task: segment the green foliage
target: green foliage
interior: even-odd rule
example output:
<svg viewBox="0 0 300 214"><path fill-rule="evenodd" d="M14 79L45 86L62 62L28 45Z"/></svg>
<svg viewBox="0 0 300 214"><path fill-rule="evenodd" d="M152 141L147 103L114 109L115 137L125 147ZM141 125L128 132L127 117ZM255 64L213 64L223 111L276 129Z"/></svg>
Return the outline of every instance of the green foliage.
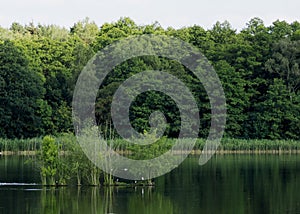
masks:
<svg viewBox="0 0 300 214"><path fill-rule="evenodd" d="M53 25L43 25L31 23L24 26L18 23L13 23L9 29L0 28L0 138L28 138L73 131L71 115L71 103L73 91L79 74L90 58L99 50L116 41L133 35L154 34L173 36L181 39L198 47L214 66L222 82L226 96L228 115L225 136L229 138L276 139L300 139L299 132L300 120L299 107L300 99L299 95L300 73L299 69L300 57L300 26L299 22L288 23L284 21L275 21L271 26L265 26L263 20L256 18L251 19L243 30L238 32L227 22L218 22L208 31L197 25L180 29L163 29L158 22L148 25L138 26L131 18L124 17L112 23L106 23L99 27L87 18L74 24L69 30ZM113 95L121 83L133 75L146 70L163 70L175 76L185 83L193 94L199 107L200 123L199 137L206 138L210 124L210 104L205 91L199 80L186 68L174 61L160 57L144 56L128 60L115 67L105 79L97 97L95 114L98 123L102 124L101 129L105 130L105 124L111 124L110 106ZM149 130L149 116L154 111L158 110L164 113L168 124L164 136L176 138L180 129L180 117L177 106L168 96L154 92L148 92L140 95L136 98L131 106L129 116L133 127L141 133L145 130ZM144 48L147 44L142 43L138 48ZM116 133L112 126L110 133Z"/></svg>
<svg viewBox="0 0 300 214"><path fill-rule="evenodd" d="M300 88L300 70L299 66L300 60L299 56L300 54L300 40L292 41L288 38L289 39L283 39L273 45L273 53L272 57L266 63L266 69L277 78L281 78L284 82L289 93L293 93L297 92Z"/></svg>
<svg viewBox="0 0 300 214"><path fill-rule="evenodd" d="M293 135L293 131L291 131L299 128L299 120L297 112L299 108L299 100L293 100L289 98L296 95L289 93L288 89L284 84L283 80L279 79L274 79L274 84L270 85L266 95L264 101L259 103L255 105L256 110L256 114L257 119L253 126L255 130L253 132L259 137L270 139L294 139L299 137Z"/></svg>
<svg viewBox="0 0 300 214"><path fill-rule="evenodd" d="M86 18L82 21L80 21L74 24L74 25L70 30L70 31L72 35L76 35L86 43L88 44L92 44L95 40L99 30L97 24L96 26L95 22L91 22L90 23L89 18Z"/></svg>
<svg viewBox="0 0 300 214"><path fill-rule="evenodd" d="M152 159L160 155L161 155L167 151L172 147L173 141L165 137L160 138L157 138L156 133L148 133L145 129L144 131L143 138L138 140L134 140L135 144L131 144L126 147L126 148L130 153L130 157L137 160L150 159ZM146 143L152 143L148 145L140 145Z"/></svg>
<svg viewBox="0 0 300 214"><path fill-rule="evenodd" d="M37 129L40 125L41 121L37 114L40 107L39 104L39 100L43 98L44 91L43 86L43 81L40 75L35 70L30 68L28 60L22 48L18 47L12 41L4 41L4 43L0 43L0 118L0 137L16 138L29 137L33 137L40 134Z"/></svg>
<svg viewBox="0 0 300 214"><path fill-rule="evenodd" d="M41 152L41 172L42 184L44 185L48 184L51 185L55 185L55 175L56 177L59 162L58 161L58 147L56 143L54 138L50 136L45 136L43 139L42 143Z"/></svg>

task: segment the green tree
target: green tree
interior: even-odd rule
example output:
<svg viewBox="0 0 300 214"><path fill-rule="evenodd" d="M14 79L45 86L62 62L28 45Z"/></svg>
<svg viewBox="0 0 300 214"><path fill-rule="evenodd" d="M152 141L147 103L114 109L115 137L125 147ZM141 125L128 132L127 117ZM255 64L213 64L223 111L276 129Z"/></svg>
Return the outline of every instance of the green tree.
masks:
<svg viewBox="0 0 300 214"><path fill-rule="evenodd" d="M34 40L34 45L29 50L29 54L33 57L32 66L38 66L41 74L45 77L44 87L46 91L43 105L46 109L41 112L48 112L43 119L48 119L51 112L51 122L47 121L47 127L44 127L46 133L53 134L60 132L68 132L71 128L71 102L72 98L71 93L72 89L71 84L73 77L72 71L74 59L73 54L73 43L69 41L59 41L48 38L43 38Z"/></svg>
<svg viewBox="0 0 300 214"><path fill-rule="evenodd" d="M226 128L225 135L228 137L244 137L244 124L247 119L247 110L250 104L250 99L251 93L247 92L246 87L250 85L241 72L235 70L235 68L231 66L225 61L220 61L214 66L221 81L223 86L226 98L227 112Z"/></svg>
<svg viewBox="0 0 300 214"><path fill-rule="evenodd" d="M5 41L2 45L0 42L0 80L1 84L0 99L0 109L1 115L0 120L1 122L0 133L2 137L14 138L31 137L39 135L38 128L41 123L41 121L37 113L40 107L39 103L44 94L43 85L43 77L37 72L30 68L28 59L26 57L22 48L18 47L9 41Z"/></svg>
<svg viewBox="0 0 300 214"><path fill-rule="evenodd" d="M92 44L96 39L96 37L99 31L99 29L95 22L90 22L89 18L85 18L85 19L74 24L72 28L71 26L70 33L73 35L75 35L82 39L86 44Z"/></svg>
<svg viewBox="0 0 300 214"><path fill-rule="evenodd" d="M299 128L299 124L296 123L299 122L299 118L298 113L296 113L299 108L299 101L293 102L289 99L290 94L284 84L284 81L280 79L274 79L274 82L269 88L266 95L264 96L265 100L255 105L256 114L256 118L253 125L254 129L253 131L256 138L281 139L286 139L293 138L299 139L296 129Z"/></svg>
<svg viewBox="0 0 300 214"><path fill-rule="evenodd" d="M110 23L106 23L101 26L97 37L96 40L93 45L93 46L96 52L97 51L112 43L113 42L123 38L125 38L131 35L135 35L142 34L142 29L137 26L134 21L127 17L118 20L117 22L109 24Z"/></svg>
<svg viewBox="0 0 300 214"><path fill-rule="evenodd" d="M275 78L279 78L283 79L287 89L290 94L290 98L292 99L292 95L298 91L300 87L300 71L299 67L300 61L300 40L292 41L288 38L289 39L284 39L275 44L273 48L273 53L272 57L266 63L266 68Z"/></svg>

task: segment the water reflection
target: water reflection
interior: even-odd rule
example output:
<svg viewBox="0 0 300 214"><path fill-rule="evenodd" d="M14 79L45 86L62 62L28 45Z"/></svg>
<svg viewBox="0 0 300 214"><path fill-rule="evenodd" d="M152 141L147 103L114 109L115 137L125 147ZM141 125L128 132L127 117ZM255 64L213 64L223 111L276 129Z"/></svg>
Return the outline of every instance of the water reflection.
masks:
<svg viewBox="0 0 300 214"><path fill-rule="evenodd" d="M45 188L36 185L30 186L26 185L8 184L0 185L0 213L85 213L89 214L108 213L152 213L156 214L165 213L291 213L300 213L300 183L300 155L245 155L239 156L229 155L215 157L203 167L198 166L198 157L190 157L179 167L170 173L155 180L156 187L75 187ZM0 182L11 183L15 182L30 183L39 181L38 175L33 173L31 166L21 164L24 159L11 157L6 160L0 159Z"/></svg>
<svg viewBox="0 0 300 214"><path fill-rule="evenodd" d="M73 188L65 187L67 188L49 189L43 189L40 193L40 199L41 203L35 208L26 213L36 213L36 209L41 213L87 213L91 214L114 213L174 213L174 206L169 198L164 196L150 187L122 188L105 187L101 188L97 187L85 187ZM31 201L28 201L26 207L32 206Z"/></svg>

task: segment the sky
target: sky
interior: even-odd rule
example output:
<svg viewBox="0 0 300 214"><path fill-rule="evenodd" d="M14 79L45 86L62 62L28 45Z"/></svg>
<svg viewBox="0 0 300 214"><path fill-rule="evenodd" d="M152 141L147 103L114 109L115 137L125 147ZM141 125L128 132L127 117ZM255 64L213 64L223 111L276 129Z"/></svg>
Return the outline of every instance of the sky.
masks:
<svg viewBox="0 0 300 214"><path fill-rule="evenodd" d="M218 21L222 22L226 20L230 22L233 28L240 30L245 27L251 18L256 17L263 19L266 25L270 25L277 20L284 20L290 23L297 20L300 21L300 0L250 0L183 0L109 0L111 1L103 0L1 0L0 17L0 26L7 28L14 22L25 24L32 22L36 24L53 24L69 28L75 23L87 17L94 21L100 26L104 23L117 21L121 17L129 17L135 21L138 25L151 24L157 21L165 28L169 26L177 29L186 26L199 25L209 30Z"/></svg>

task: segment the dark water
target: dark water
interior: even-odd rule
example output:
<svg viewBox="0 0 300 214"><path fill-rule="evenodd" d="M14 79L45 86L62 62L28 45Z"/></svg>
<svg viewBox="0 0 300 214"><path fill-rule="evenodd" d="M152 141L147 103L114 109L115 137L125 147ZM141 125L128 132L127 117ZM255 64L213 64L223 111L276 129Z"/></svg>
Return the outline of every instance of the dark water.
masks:
<svg viewBox="0 0 300 214"><path fill-rule="evenodd" d="M179 167L168 174L155 180L157 186L147 188L143 187L127 188L82 187L46 188L36 185L19 185L19 183L31 183L39 182L39 174L33 170L31 164L24 165L26 158L18 156L0 157L0 213L82 213L86 214L95 213L152 213L156 214L163 213L278 213L300 213L300 166L300 156L294 155L226 155L224 156L216 156L204 166L198 166L196 157L190 157ZM4 184L2 183L18 183L18 184Z"/></svg>

